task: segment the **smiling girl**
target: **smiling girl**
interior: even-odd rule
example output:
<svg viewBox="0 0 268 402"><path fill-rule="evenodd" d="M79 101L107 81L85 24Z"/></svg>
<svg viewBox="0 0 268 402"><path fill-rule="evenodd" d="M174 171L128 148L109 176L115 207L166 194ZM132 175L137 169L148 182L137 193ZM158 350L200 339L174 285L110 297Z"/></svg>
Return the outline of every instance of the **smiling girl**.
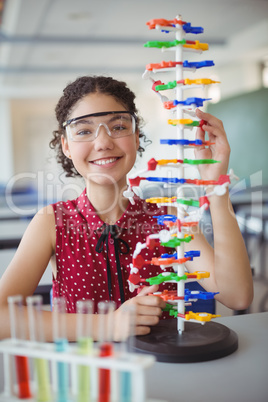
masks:
<svg viewBox="0 0 268 402"><path fill-rule="evenodd" d="M59 125L50 144L57 152L57 158L68 177L83 176L86 188L77 199L50 205L38 212L28 227L13 259L0 281L0 317L1 323L0 338L9 337L10 331L7 308L7 299L9 295L22 294L25 298L34 292L49 262L53 268L53 297L64 296L67 301L67 335L70 340L75 340L75 305L78 300L90 299L96 302L110 300L116 301L117 309L114 314L120 328L121 304L136 304L136 333L140 335L149 333L151 326L157 324L166 304L159 297L147 295L157 290L158 286L144 287L140 294L130 293L127 281L133 254L137 242L145 243L147 235L159 229L153 216L160 212L156 205L148 204L136 197L134 206L123 194L127 187L127 175L135 163L137 152L143 152L139 139L144 136L141 130L141 122L134 103L135 97L124 83L108 77L80 77L66 87L56 107L56 115ZM210 277L204 284L207 290L220 292L217 299L232 309L245 309L252 300L252 282L250 266L241 234L226 194L221 197L211 196L211 211L214 234L214 250L209 246L202 233L196 234L190 248L201 249L201 257L187 266L190 272L196 270L198 266L210 272ZM215 117L197 110L198 117L207 121L207 125L203 126L215 143L214 147L201 150L206 156L221 160L222 164L208 165L209 173L203 165L201 174L204 178L209 174L211 179L217 180L220 174L226 174L229 159L230 149L222 123ZM44 315L46 339L52 340L51 313L46 311ZM148 260L168 250L161 246L152 250L144 250L144 258ZM149 265L145 265L141 272L144 278L161 273ZM98 316L94 314L94 325L97 329ZM197 136L202 137L202 132L198 129ZM171 283L164 288L172 288Z"/></svg>

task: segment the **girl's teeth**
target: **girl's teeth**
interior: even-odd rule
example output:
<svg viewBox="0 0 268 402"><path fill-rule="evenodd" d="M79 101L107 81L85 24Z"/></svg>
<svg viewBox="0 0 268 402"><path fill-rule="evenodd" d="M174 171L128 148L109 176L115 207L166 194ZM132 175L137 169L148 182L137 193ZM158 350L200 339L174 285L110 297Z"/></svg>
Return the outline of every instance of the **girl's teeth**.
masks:
<svg viewBox="0 0 268 402"><path fill-rule="evenodd" d="M96 161L93 163L100 165L102 165L114 162L116 159L117 158L110 158L112 159L104 160Z"/></svg>

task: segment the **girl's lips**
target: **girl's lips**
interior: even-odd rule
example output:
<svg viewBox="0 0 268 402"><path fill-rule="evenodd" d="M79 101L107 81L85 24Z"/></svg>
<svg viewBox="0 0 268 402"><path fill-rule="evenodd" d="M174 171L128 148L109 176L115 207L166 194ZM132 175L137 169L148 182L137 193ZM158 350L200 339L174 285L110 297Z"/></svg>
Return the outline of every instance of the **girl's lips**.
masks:
<svg viewBox="0 0 268 402"><path fill-rule="evenodd" d="M90 163L98 166L102 166L109 165L115 162L121 158L119 157L112 157L108 158L102 158L97 160L91 161L90 162Z"/></svg>

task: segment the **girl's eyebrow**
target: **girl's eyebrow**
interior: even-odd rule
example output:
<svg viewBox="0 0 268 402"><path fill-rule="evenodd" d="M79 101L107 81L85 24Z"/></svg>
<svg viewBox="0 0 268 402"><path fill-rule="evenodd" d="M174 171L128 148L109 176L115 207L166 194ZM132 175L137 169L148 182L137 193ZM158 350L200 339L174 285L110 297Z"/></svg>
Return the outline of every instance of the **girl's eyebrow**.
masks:
<svg viewBox="0 0 268 402"><path fill-rule="evenodd" d="M78 125L82 123L82 124L85 123L93 124L93 121L88 119L82 118L84 119L80 119L73 122L71 124L74 126Z"/></svg>
<svg viewBox="0 0 268 402"><path fill-rule="evenodd" d="M109 115L105 116L96 116L92 115L94 116L89 116L88 118L82 118L75 121L71 123L73 125L71 126L76 126L82 123L83 124L85 123L90 124L94 124L94 120L92 120L93 117L98 118L98 119L100 123ZM105 120L109 123L120 119L121 120L130 121L129 115L126 114L126 115L118 113L119 114L110 115L111 117L107 120ZM91 119L89 118L91 117Z"/></svg>
<svg viewBox="0 0 268 402"><path fill-rule="evenodd" d="M130 121L129 116L129 115L120 114L120 113L117 115L111 115L113 116L109 119L109 123L110 122L120 119L121 120Z"/></svg>

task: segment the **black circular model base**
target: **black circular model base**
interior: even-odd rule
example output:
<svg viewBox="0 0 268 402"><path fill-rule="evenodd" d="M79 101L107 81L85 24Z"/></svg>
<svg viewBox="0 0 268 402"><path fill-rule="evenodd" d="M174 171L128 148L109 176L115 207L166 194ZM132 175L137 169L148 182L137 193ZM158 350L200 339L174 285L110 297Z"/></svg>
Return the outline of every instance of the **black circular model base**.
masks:
<svg viewBox="0 0 268 402"><path fill-rule="evenodd" d="M142 353L153 354L159 362L180 363L187 363L207 361L221 358L230 354L237 350L238 346L238 338L236 333L220 323L212 322L205 323L205 325L189 322L185 322L185 329L182 333L178 333L177 328L177 319L172 319L168 320L161 320L157 326L152 327L151 333L147 335L134 337L129 343L131 350Z"/></svg>

